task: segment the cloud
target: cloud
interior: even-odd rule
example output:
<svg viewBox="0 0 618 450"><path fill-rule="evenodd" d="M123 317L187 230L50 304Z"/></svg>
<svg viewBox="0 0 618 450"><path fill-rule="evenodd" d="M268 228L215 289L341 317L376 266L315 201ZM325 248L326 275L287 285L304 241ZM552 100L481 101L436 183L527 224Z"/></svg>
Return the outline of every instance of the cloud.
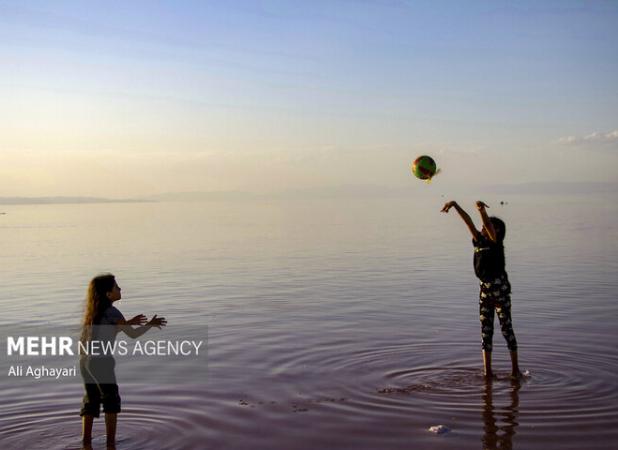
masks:
<svg viewBox="0 0 618 450"><path fill-rule="evenodd" d="M590 134L583 136L567 136L559 138L558 141L559 144L570 145L597 144L618 144L618 129L606 133L596 131Z"/></svg>

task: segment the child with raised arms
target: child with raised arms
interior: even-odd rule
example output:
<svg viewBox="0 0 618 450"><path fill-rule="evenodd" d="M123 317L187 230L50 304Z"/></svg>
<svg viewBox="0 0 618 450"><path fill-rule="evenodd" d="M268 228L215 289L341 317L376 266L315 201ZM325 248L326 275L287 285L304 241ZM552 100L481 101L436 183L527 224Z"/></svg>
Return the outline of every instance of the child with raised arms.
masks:
<svg viewBox="0 0 618 450"><path fill-rule="evenodd" d="M475 273L480 282L479 307L479 314L481 325L482 349L484 372L486 377L492 377L491 358L494 323L494 310L497 314L501 325L501 330L510 351L512 366L512 377L521 378L518 362L517 343L513 329L511 315L511 286L505 268L505 259L503 242L505 237L506 229L505 223L497 217L489 217L486 211L487 205L481 201L476 201L476 206L479 212L483 223L482 230L478 231L469 215L454 201L449 201L443 207L441 212L448 213L451 208L455 208L468 228L473 238L474 254L473 260Z"/></svg>

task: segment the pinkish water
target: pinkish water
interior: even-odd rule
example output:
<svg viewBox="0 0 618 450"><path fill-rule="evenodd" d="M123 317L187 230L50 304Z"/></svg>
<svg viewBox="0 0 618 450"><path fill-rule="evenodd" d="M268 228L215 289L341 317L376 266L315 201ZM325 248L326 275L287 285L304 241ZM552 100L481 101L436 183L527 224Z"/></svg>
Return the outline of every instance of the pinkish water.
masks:
<svg viewBox="0 0 618 450"><path fill-rule="evenodd" d="M494 367L499 377L489 384L482 378L476 280L472 268L472 248L466 229L456 215L438 213L444 199L321 200L214 203L171 203L5 206L0 217L3 285L0 301L2 326L79 323L85 289L90 278L101 270L115 272L124 294L117 306L128 317L139 313L164 315L169 321L167 332L174 333L202 325L208 332L208 368L192 376L191 368L154 358L138 366L118 364L117 372L123 404L118 426L118 449L569 449L610 449L618 447L618 372L617 326L618 213L616 203L603 198L509 197L503 207L497 199L484 199L507 224L507 268L513 287L513 321L520 348L520 365L529 374L520 384L510 381L508 353L498 330L494 337ZM80 449L80 381L30 380L1 375L0 449ZM104 448L104 426L101 418L95 422L94 448ZM178 373L178 381L161 376L162 369ZM441 424L450 431L436 435L428 429Z"/></svg>

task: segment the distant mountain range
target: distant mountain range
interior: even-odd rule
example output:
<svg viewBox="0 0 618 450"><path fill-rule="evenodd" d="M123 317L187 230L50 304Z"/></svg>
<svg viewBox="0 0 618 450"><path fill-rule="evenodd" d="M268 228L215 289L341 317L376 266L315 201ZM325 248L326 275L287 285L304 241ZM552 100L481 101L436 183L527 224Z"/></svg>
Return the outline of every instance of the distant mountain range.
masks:
<svg viewBox="0 0 618 450"><path fill-rule="evenodd" d="M46 197L0 197L0 205L41 204L80 204L103 203L173 202L253 200L266 199L308 199L331 198L373 198L406 197L419 192L419 188L426 187L419 183L408 187L389 187L373 185L353 185L287 190L278 192L266 193L254 193L238 191L194 192L176 192L129 199L112 199L93 197L70 197L66 196ZM429 190L426 195L448 194L453 191L458 194L465 193L483 194L488 193L504 195L514 194L525 195L576 195L618 193L618 183L592 182L544 182L463 187L459 186L455 187L442 185L436 180L435 185L438 189Z"/></svg>
<svg viewBox="0 0 618 450"><path fill-rule="evenodd" d="M602 182L537 182L535 183L509 184L494 185L485 187L489 191L498 194L535 194L558 195L592 194L613 193L618 193L618 183Z"/></svg>
<svg viewBox="0 0 618 450"><path fill-rule="evenodd" d="M133 199L111 199L92 197L80 197L57 196L53 197L0 197L0 205L13 205L36 204L80 204L103 203L126 203L143 202L147 200Z"/></svg>
<svg viewBox="0 0 618 450"><path fill-rule="evenodd" d="M487 194L508 195L579 195L611 193L618 193L618 183L587 182L583 183L552 183L546 182L476 186L453 186L443 185L438 180L432 185L428 186L423 183L416 183L410 186L402 187L391 187L368 185L353 185L300 189L292 189L278 192L266 193L254 193L235 191L170 193L147 197L151 201L201 201L283 199L358 198L386 198L409 197L422 191L422 196L449 196L457 194L483 195Z"/></svg>

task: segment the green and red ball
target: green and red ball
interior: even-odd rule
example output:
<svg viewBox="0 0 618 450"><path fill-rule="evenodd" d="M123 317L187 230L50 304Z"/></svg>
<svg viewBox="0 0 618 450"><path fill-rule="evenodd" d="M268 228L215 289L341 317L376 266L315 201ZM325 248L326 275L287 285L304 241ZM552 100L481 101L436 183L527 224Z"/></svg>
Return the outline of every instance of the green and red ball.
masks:
<svg viewBox="0 0 618 450"><path fill-rule="evenodd" d="M422 155L417 158L413 163L411 169L413 174L418 178L422 180L429 180L435 175L437 171L437 167L435 161L431 157L426 155Z"/></svg>

